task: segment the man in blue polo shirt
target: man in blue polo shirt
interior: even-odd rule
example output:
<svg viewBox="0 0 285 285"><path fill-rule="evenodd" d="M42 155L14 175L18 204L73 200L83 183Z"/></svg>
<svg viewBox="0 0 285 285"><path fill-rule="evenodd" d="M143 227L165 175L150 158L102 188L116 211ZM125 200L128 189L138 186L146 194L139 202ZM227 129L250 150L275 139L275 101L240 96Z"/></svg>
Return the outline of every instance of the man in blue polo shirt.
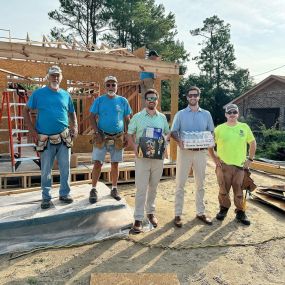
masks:
<svg viewBox="0 0 285 285"><path fill-rule="evenodd" d="M96 203L98 199L96 186L101 173L101 170L106 153L109 152L111 157L111 174L112 186L111 195L114 199L119 200L121 199L118 193L117 184L119 174L118 163L122 161L123 157L124 131L129 122L132 111L127 99L116 94L117 90L117 78L113 76L107 76L105 79L105 85L106 93L96 99L93 103L90 109L90 121L94 131L95 141L93 148L92 159L94 163L92 174L92 187L89 198L90 203Z"/></svg>
<svg viewBox="0 0 285 285"><path fill-rule="evenodd" d="M78 132L76 115L70 94L65 90L60 88L60 84L62 80L62 72L59 66L53 66L48 69L47 80L47 86L34 91L28 101L24 111L25 121L32 136L35 142L43 142L45 146L40 154L41 166L41 178L42 198L41 209L48 209L51 205L51 197L50 193L52 181L51 171L55 157L57 158L60 172L60 180L59 199L64 203L72 203L73 201L70 195L70 163L71 151L70 146L66 142L66 138L72 136L76 136ZM37 110L36 126L33 125L30 114L30 110Z"/></svg>
<svg viewBox="0 0 285 285"><path fill-rule="evenodd" d="M181 139L181 136L184 131L189 132L202 132L207 131L214 132L214 124L210 112L199 107L200 93L201 93L199 88L195 86L189 88L187 95L188 105L185 109L181 110L175 115L171 131L171 135L178 144L177 157L176 185L175 208L175 215L174 224L178 227L182 227L182 221L181 217L183 209L184 199L184 187L188 177L191 167L193 167L196 189L196 208L197 218L210 226L213 222L205 215L204 196L204 186L206 163L208 149L195 148L191 149L184 149L183 143Z"/></svg>

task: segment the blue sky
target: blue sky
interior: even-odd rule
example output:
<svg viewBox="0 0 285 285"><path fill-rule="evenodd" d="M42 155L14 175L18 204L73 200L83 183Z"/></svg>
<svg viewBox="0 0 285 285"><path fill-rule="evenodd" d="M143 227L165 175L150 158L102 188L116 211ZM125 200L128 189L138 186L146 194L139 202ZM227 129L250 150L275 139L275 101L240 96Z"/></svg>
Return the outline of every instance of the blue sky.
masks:
<svg viewBox="0 0 285 285"><path fill-rule="evenodd" d="M167 12L173 12L176 16L176 20L178 32L177 40L178 39L184 42L185 47L192 57L198 55L199 49L198 42L202 39L198 37L193 37L189 34L189 30L203 26L203 19L216 15L231 25L231 40L234 45L236 58L236 63L239 67L246 68L250 70L251 75L256 75L284 65L285 65L285 53L284 55L285 39L284 35L285 27L285 0L238 0L240 1L229 0L156 0L157 3L162 3L165 7ZM10 29L12 37L19 38L25 38L28 31L32 40L41 40L43 34L49 34L49 31L56 23L48 19L47 12L59 7L59 0L38 1L40 0L10 0L5 2L1 7L0 14L0 29ZM285 66L284 67L263 75L253 78L258 82L271 74L285 75ZM198 73L198 69L192 60L188 65L188 73ZM8 34L0 30L0 36L2 37Z"/></svg>

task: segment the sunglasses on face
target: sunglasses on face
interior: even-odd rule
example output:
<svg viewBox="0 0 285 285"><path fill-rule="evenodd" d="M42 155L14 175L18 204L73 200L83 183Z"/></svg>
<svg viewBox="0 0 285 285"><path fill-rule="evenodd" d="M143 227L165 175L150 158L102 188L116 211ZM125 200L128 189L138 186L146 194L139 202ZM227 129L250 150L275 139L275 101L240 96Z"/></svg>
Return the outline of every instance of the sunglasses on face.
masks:
<svg viewBox="0 0 285 285"><path fill-rule="evenodd" d="M192 97L196 98L199 97L199 94L195 93L196 94L191 94L191 93L187 95L188 98L192 98Z"/></svg>
<svg viewBox="0 0 285 285"><path fill-rule="evenodd" d="M148 97L147 96L146 101L153 102L157 101L158 98L156 97Z"/></svg>
<svg viewBox="0 0 285 285"><path fill-rule="evenodd" d="M234 115L238 114L238 111L230 111L226 113L229 115L234 114Z"/></svg>
<svg viewBox="0 0 285 285"><path fill-rule="evenodd" d="M106 87L112 87L110 86L115 87L116 87L116 83L111 83L113 84L108 83L107 82Z"/></svg>

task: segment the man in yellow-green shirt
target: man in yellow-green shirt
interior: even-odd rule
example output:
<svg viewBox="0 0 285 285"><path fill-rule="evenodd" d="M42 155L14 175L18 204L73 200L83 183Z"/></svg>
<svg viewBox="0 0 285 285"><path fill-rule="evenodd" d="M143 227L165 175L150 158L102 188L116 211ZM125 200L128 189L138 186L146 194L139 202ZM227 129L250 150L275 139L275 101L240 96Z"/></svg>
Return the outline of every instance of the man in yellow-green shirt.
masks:
<svg viewBox="0 0 285 285"><path fill-rule="evenodd" d="M216 127L215 132L215 139L217 147L217 153L210 152L211 155L216 164L216 174L220 189L218 198L220 206L220 210L216 217L219 220L224 220L230 207L231 203L229 193L231 187L233 188L234 198L234 203L236 207L236 219L240 222L246 225L250 225L250 221L247 217L243 208L243 190L241 187L244 176L244 169L248 168L254 157L256 149L256 141L250 127L245 123L238 122L239 112L238 106L234 104L230 104L226 106L226 111L225 115L227 120L226 122ZM247 146L249 143L249 155L247 159Z"/></svg>

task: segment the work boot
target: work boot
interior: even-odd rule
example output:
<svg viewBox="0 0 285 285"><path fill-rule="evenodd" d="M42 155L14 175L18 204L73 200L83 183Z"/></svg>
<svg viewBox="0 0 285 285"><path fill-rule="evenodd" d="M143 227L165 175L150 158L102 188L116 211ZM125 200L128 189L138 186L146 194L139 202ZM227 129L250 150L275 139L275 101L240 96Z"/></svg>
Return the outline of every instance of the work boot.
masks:
<svg viewBox="0 0 285 285"><path fill-rule="evenodd" d="M51 207L52 203L50 200L43 199L41 203L41 209L47 209Z"/></svg>
<svg viewBox="0 0 285 285"><path fill-rule="evenodd" d="M121 197L119 196L117 188L113 188L111 191L110 196L111 194L111 198L112 196L115 200L120 201L121 199Z"/></svg>
<svg viewBox="0 0 285 285"><path fill-rule="evenodd" d="M98 199L97 192L97 191L95 187L93 187L90 192L89 198L89 202L92 204L96 203Z"/></svg>
<svg viewBox="0 0 285 285"><path fill-rule="evenodd" d="M224 220L224 219L227 215L228 209L229 208L223 207L221 205L219 213L216 215L216 219L221 221Z"/></svg>
<svg viewBox="0 0 285 285"><path fill-rule="evenodd" d="M59 199L61 202L68 204L72 203L73 201L72 197L69 195L65 196L60 196Z"/></svg>
<svg viewBox="0 0 285 285"><path fill-rule="evenodd" d="M246 215L244 211L240 210L238 210L236 214L236 218L238 222L240 222L245 225L250 225L250 221Z"/></svg>

